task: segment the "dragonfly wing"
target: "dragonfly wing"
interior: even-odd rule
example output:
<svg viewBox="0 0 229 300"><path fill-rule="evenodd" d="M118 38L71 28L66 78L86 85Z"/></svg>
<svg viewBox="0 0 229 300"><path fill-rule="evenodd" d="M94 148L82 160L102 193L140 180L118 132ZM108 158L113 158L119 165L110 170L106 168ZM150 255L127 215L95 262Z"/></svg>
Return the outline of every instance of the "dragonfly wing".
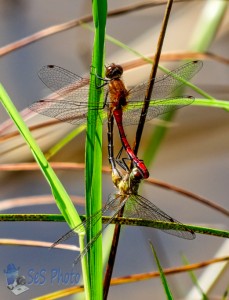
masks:
<svg viewBox="0 0 229 300"><path fill-rule="evenodd" d="M184 107L189 105L195 101L194 97L190 96L184 96L180 97L168 98L164 100L156 100L150 103L153 105L149 107L146 118L146 121L148 121L159 116L164 114Z"/></svg>
<svg viewBox="0 0 229 300"><path fill-rule="evenodd" d="M96 235L91 241L89 241L85 247L82 252L74 261L74 265L78 263L79 259L85 255L93 244L98 239L100 235L105 229L113 220L117 215L127 200L127 198L122 199L124 197L118 194L114 195L112 195L114 194L110 195L108 200L105 206L100 210L92 216L84 221L80 224L68 232L52 244L51 248L55 247L55 246L71 237L76 235L76 232L80 232L83 228L88 228L93 226L101 219L102 215L109 211L110 212L114 212L114 213L107 223L105 225Z"/></svg>
<svg viewBox="0 0 229 300"><path fill-rule="evenodd" d="M70 123L74 125L78 125L82 124L86 122L88 107L87 109L87 104L82 105L79 103L74 101L58 100L53 99L49 99L45 100L41 100L36 102L29 106L29 109L43 115L53 118L55 118L61 121Z"/></svg>
<svg viewBox="0 0 229 300"><path fill-rule="evenodd" d="M45 100L38 101L38 104L33 104L31 107L32 110L50 117L54 117L62 121L68 121L65 115L70 113L71 119L70 123L75 124L79 124L83 122L78 121L78 116L82 113L85 120L88 105L89 89L89 77L84 78L73 73L65 69L58 66L52 65L48 65L43 67L38 73L38 75L41 80L45 85L60 97L51 96L50 100L47 104ZM103 109L103 104L96 100L90 105L89 109ZM103 88L106 93L108 87L107 86L103 87ZM76 122L73 121L74 116L76 116ZM51 113L54 108L55 113ZM64 100L67 103L64 106ZM94 86L94 90L98 89ZM45 107L43 111L42 107Z"/></svg>
<svg viewBox="0 0 229 300"><path fill-rule="evenodd" d="M108 200L107 202L101 210L97 211L94 215L87 219L77 226L70 230L66 233L60 238L52 244L51 248L52 248L66 240L76 235L77 233L75 232L80 232L82 229L87 227L94 226L99 220L102 216L102 215L106 213L107 211L112 210L113 204L113 203L112 199Z"/></svg>
<svg viewBox="0 0 229 300"><path fill-rule="evenodd" d="M97 212L90 217L85 220L77 226L70 230L56 241L52 244L51 248L55 247L58 244L68 239L73 236L74 236L84 228L88 228L94 226L99 220L102 216L104 214L108 211L113 211L114 209L117 205L114 205L114 203L118 202L119 195L115 196L114 195L110 195L107 202L102 209Z"/></svg>
<svg viewBox="0 0 229 300"><path fill-rule="evenodd" d="M121 209L125 204L128 198L123 199L123 196L119 195L115 195L117 196L109 202L109 210L111 207L113 212L114 211L113 215L111 216L109 220L104 226L87 244L81 253L81 254L76 257L73 264L75 265L79 262L80 258L81 258L85 255L102 233L115 218L118 214ZM115 204L119 203L119 205L118 206Z"/></svg>
<svg viewBox="0 0 229 300"><path fill-rule="evenodd" d="M48 88L62 97L69 100L76 100L76 94L78 95L79 101L87 102L89 86L89 78L84 78L77 75L65 69L58 66L52 65L43 66L38 73L38 75L41 80Z"/></svg>
<svg viewBox="0 0 229 300"><path fill-rule="evenodd" d="M48 65L43 67L38 73L39 77L48 88L49 88L56 93L50 96L50 99L45 100L41 100L34 103L29 107L31 110L43 115L76 125L82 124L86 122L88 107L89 78L83 78L69 71L57 66L52 65ZM90 105L89 109L103 109L103 103L95 101ZM104 87L105 91L107 91L107 87Z"/></svg>
<svg viewBox="0 0 229 300"><path fill-rule="evenodd" d="M165 98L184 85L184 80L189 81L195 74L199 72L203 65L203 61L191 61L172 71L165 75L156 78L153 89L152 99L161 99ZM146 92L148 85L148 80L136 86L130 90L130 95L128 99L129 102L136 102L143 101L145 97Z"/></svg>
<svg viewBox="0 0 229 300"><path fill-rule="evenodd" d="M190 96L181 96L183 97L178 97L168 98L164 100L154 100L150 102L150 106L147 113L146 117L146 121L148 121L161 115L178 109L189 105L193 102L194 102L194 98ZM123 115L123 124L125 125L129 125L138 124L140 117L141 113L142 103L138 102L136 103L129 103L128 106L128 110L124 110ZM141 108L139 107L140 105L141 103Z"/></svg>
<svg viewBox="0 0 229 300"><path fill-rule="evenodd" d="M101 210L100 210L89 219L87 219L81 223L77 226L70 230L62 236L51 245L51 248L53 248L57 245L61 243L78 234L79 231L79 234L81 230L85 229L86 226L89 226L89 224L96 224L100 218L101 218L102 214Z"/></svg>
<svg viewBox="0 0 229 300"><path fill-rule="evenodd" d="M195 233L184 225L175 219L171 217L161 210L147 199L139 195L132 195L127 202L125 207L124 214L125 217L130 217L160 221L168 222L180 225L182 229L177 230L163 229L162 230L167 233L182 238L191 240L195 238Z"/></svg>

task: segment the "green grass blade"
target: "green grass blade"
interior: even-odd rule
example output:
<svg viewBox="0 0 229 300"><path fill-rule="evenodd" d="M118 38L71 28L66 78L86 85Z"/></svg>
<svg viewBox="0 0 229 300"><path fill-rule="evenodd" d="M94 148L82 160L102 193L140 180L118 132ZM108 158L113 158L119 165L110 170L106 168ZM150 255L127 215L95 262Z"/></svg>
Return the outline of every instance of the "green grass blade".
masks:
<svg viewBox="0 0 229 300"><path fill-rule="evenodd" d="M194 271L191 270L187 272L189 273L189 274L193 283L196 287L198 291L199 291L201 295L203 300L207 300L208 298L207 296L202 289L198 282L198 279L195 274ZM189 263L188 259L184 256L186 255L182 255L182 258L183 264L188 265Z"/></svg>
<svg viewBox="0 0 229 300"><path fill-rule="evenodd" d="M99 210L102 205L102 120L100 115L100 111L94 110L89 110L88 115L87 135L86 144L86 209L87 217L89 217ZM103 101L103 97L102 89L94 89L95 86L99 86L101 84L96 75L97 74L103 77L104 63L104 51L105 31L107 11L107 4L106 0L94 0L92 3L92 11L95 30L92 60L91 78L90 82L89 99L88 103L93 105L93 102L98 100ZM91 294L91 299L102 299L102 277L103 273L102 264L102 241L100 236L88 254L88 260L90 276ZM102 221L95 223L97 224L87 231L88 240L92 239L102 227Z"/></svg>
<svg viewBox="0 0 229 300"><path fill-rule="evenodd" d="M173 298L173 297L168 284L164 273L157 255L152 243L151 244L151 240L149 243L150 243L151 248L154 255L155 260L157 264L158 269L160 273L161 280L165 291L165 293L167 297L167 299L172 300Z"/></svg>
<svg viewBox="0 0 229 300"><path fill-rule="evenodd" d="M86 126L86 123L85 125L83 124L76 128L68 134L62 139L47 151L45 154L46 159L48 160L64 147L67 144L72 140L78 135L85 130Z"/></svg>
<svg viewBox="0 0 229 300"><path fill-rule="evenodd" d="M192 105L199 106L211 107L220 108L227 110L229 109L229 101L225 100L220 100L216 99L212 100L199 98L196 98Z"/></svg>
<svg viewBox="0 0 229 300"><path fill-rule="evenodd" d="M166 133L165 127L162 125L157 125L155 129L153 134L150 138L148 144L151 145L151 151L145 153L144 157L144 161L146 165L150 165L151 161L153 156L154 158L158 150L158 146L162 141ZM212 107L226 109L224 110L229 110L229 102L225 100L218 100L204 99L196 98L194 102L190 105L199 106ZM174 113L175 112L171 112L171 113L166 114L166 118L162 118L167 121L172 121ZM151 104L154 105L154 103ZM181 102L182 104L182 99ZM185 105L185 100L184 103Z"/></svg>
<svg viewBox="0 0 229 300"><path fill-rule="evenodd" d="M110 224L116 224L132 226L141 226L153 228L158 229L162 229L182 230L184 225L189 229L194 231L196 233L214 236L225 238L229 238L229 230L224 230L206 227L190 225L188 224L180 224L170 223L159 221L146 220L134 218L115 218ZM65 218L61 215L55 214L0 214L0 221L20 221L27 222L31 221L60 222L65 222ZM102 221L105 225L110 219L110 217L103 216ZM87 218L83 215L79 217L83 221Z"/></svg>
<svg viewBox="0 0 229 300"><path fill-rule="evenodd" d="M224 300L228 299L229 291L229 284L225 291L222 297L222 300Z"/></svg>
<svg viewBox="0 0 229 300"><path fill-rule="evenodd" d="M20 133L23 137L30 148L32 153L34 157L41 169L47 181L50 186L52 193L56 201L56 203L65 220L72 229L81 223L81 220L71 200L66 191L53 170L46 159L35 140L33 138L30 132L21 117L2 85L0 83L0 99L4 107L11 118L14 122L18 129ZM82 258L82 268L84 275L84 283L87 287L87 279L86 258ZM80 248L83 249L85 245L84 244L84 238L85 232L82 228L79 236Z"/></svg>
<svg viewBox="0 0 229 300"><path fill-rule="evenodd" d="M64 188L53 170L47 161L44 155L35 141L32 136L26 125L19 114L11 100L4 89L2 85L0 85L0 98L3 105L20 132L23 137L30 148L35 159L39 165L43 173L51 188L56 201L58 207L61 212L71 228L75 227L81 222L79 216L75 210L74 206L72 202Z"/></svg>
<svg viewBox="0 0 229 300"><path fill-rule="evenodd" d="M207 0L204 9L203 7L202 15L199 20L197 20L190 44L189 49L193 51L204 52L208 50L216 35L220 25L221 25L224 16L227 10L229 4L227 0L217 1Z"/></svg>

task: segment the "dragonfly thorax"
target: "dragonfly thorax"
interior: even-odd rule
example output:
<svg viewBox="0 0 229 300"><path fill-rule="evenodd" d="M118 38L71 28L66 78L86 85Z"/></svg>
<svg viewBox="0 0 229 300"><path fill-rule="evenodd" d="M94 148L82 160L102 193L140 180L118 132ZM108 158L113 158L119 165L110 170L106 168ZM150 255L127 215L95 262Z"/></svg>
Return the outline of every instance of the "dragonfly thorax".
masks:
<svg viewBox="0 0 229 300"><path fill-rule="evenodd" d="M119 190L119 194L124 196L126 195L130 195L137 194L139 185L142 178L141 179L135 176L135 170L138 168L132 168L134 169L130 172L132 173L126 173L118 183L116 186Z"/></svg>
<svg viewBox="0 0 229 300"><path fill-rule="evenodd" d="M127 104L127 98L129 94L129 93L121 79L114 79L109 82L109 89L110 103L112 107L115 107L119 109L126 106Z"/></svg>

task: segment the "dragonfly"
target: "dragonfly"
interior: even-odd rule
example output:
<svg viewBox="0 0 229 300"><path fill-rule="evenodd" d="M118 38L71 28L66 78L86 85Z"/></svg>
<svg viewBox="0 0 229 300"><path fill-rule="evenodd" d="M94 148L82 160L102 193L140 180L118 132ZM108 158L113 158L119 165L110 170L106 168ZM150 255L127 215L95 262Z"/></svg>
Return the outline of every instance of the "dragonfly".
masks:
<svg viewBox="0 0 229 300"><path fill-rule="evenodd" d="M99 221L101 217L107 213L112 213L112 215L108 221L104 226L86 245L81 254L76 257L73 264L76 265L83 256L87 254L87 253L108 225L112 223L124 206L123 218L136 218L148 220L167 222L179 225L179 229L159 229L164 232L184 239L191 240L195 239L195 233L186 226L164 212L150 201L138 194L138 188L142 179L139 179L138 173L139 173L138 169L134 167L131 172L127 172L125 173L117 186L119 190L115 193L110 195L107 202L103 208L74 228L69 231L56 241L53 243L52 248L58 244L76 235L76 231L80 232L82 228L89 228L95 225Z"/></svg>
<svg viewBox="0 0 229 300"><path fill-rule="evenodd" d="M88 103L89 83L90 83L89 77L82 77L75 74L58 66L53 65L49 65L42 67L38 74L43 83L56 94L51 99L42 99L32 104L29 108L34 111L43 115L76 125L85 124L88 114L88 110L101 110L103 119L107 118L107 114L114 117L116 121L123 147L136 168L137 168L140 176L145 179L150 175L143 161L136 156L130 146L124 130L124 126L138 124L141 115L141 111L148 86L148 81L139 84L129 89L127 89L122 79L123 71L122 66L112 63L106 67L105 78L97 77L103 80L102 86L94 86L93 89L103 88L105 93L103 103L96 101L90 105ZM152 97L146 118L146 122L163 114L191 104L195 99L191 96L168 97L184 84L184 80L189 81L202 67L202 61L191 61L165 75L156 78L155 81ZM110 159L111 164L115 165L115 162ZM112 149L108 147L108 152ZM111 152L108 157L112 157Z"/></svg>

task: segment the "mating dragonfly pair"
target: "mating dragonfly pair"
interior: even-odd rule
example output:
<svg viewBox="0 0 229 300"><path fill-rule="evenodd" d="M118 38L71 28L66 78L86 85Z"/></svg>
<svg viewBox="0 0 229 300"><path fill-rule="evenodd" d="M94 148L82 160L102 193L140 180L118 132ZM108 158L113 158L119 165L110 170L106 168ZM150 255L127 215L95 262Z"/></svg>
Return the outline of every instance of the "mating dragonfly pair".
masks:
<svg viewBox="0 0 229 300"><path fill-rule="evenodd" d="M87 244L81 255L76 258L75 263L87 252L103 231L113 220L124 206L124 217L134 217L159 221L168 222L179 225L179 230L162 230L168 233L186 239L195 239L195 233L182 224L162 211L148 200L137 193L138 187L141 180L148 178L149 173L143 161L138 158L133 152L125 135L124 126L138 123L140 118L142 106L148 85L147 81L127 90L121 78L123 70L120 65L112 64L106 67L105 78L101 78L104 83L99 87L95 86L94 89L103 88L105 93L103 105L95 101L90 107L88 104L89 78L83 78L75 74L60 67L52 65L44 66L38 73L39 78L43 81L46 86L56 93L55 97L45 100L41 100L31 105L30 109L46 116L52 117L62 121L77 125L85 123L89 109L103 109L104 117L107 113L108 133L108 150L109 160L112 170L112 179L119 192L115 194L111 195L103 209L84 221L76 228L70 231L55 242L52 247L74 235L76 230L83 226L89 227L94 226L103 215L108 212L112 212L112 216L101 231ZM190 80L202 67L202 61L191 61L173 71L168 74L155 79L153 94L146 118L147 121L166 113L191 104L194 100L193 96L169 97L170 93L171 94L182 86L184 82ZM114 118L117 125L123 147L125 150L134 167L130 172L126 164L114 158L113 131ZM125 176L117 169L116 162L125 170Z"/></svg>

